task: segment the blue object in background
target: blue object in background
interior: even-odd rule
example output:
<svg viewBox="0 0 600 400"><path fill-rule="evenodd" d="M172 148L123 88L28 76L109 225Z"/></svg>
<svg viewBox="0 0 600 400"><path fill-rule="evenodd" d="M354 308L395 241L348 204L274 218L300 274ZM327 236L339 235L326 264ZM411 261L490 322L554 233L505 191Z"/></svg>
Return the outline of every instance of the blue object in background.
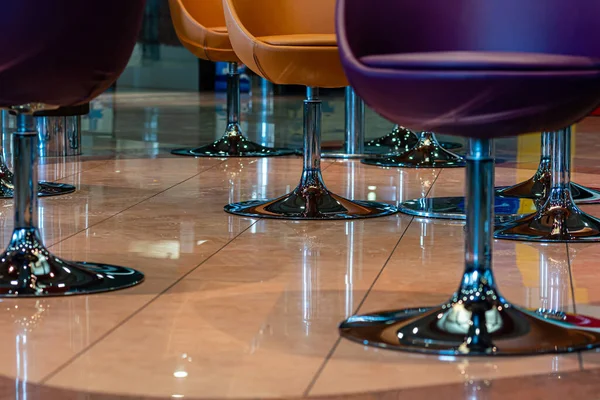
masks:
<svg viewBox="0 0 600 400"><path fill-rule="evenodd" d="M495 212L502 215L511 214L518 214L521 204L521 199L517 198L500 197L496 197L495 206ZM464 213L466 213L464 200L456 206Z"/></svg>
<svg viewBox="0 0 600 400"><path fill-rule="evenodd" d="M216 65L215 88L215 92L226 92L227 86L228 64L227 62L217 62ZM242 93L248 93L250 90L250 80L247 74L245 74L246 70L246 66L240 64L238 68L240 75L240 89Z"/></svg>

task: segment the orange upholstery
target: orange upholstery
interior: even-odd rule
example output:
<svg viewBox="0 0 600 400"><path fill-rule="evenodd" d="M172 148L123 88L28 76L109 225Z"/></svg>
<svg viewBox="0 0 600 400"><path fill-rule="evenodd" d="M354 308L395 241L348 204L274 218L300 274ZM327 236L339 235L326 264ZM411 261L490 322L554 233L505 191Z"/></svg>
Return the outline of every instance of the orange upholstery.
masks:
<svg viewBox="0 0 600 400"><path fill-rule="evenodd" d="M335 34L335 0L223 0L226 21L232 45L240 60L256 73L277 84L293 84L320 87L342 87L348 85L340 62Z"/></svg>
<svg viewBox="0 0 600 400"><path fill-rule="evenodd" d="M293 34L291 35L280 35L262 36L257 38L258 40L270 45L291 46L337 46L336 34Z"/></svg>
<svg viewBox="0 0 600 400"><path fill-rule="evenodd" d="M169 0L171 16L178 38L184 46L195 55L200 58L213 61L240 62L231 46L225 23L222 0Z"/></svg>

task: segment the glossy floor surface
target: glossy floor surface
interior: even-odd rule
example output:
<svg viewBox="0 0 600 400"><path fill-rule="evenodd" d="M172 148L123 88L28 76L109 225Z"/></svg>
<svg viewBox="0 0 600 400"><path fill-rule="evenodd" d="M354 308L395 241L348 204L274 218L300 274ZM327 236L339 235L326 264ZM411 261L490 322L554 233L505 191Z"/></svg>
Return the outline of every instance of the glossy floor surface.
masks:
<svg viewBox="0 0 600 400"><path fill-rule="evenodd" d="M1 300L0 305L0 399L214 399L237 398L429 399L439 397L463 399L525 398L530 399L600 398L600 353L510 358L462 358L421 356L367 348L338 338L337 323L354 313L439 304L455 290L463 265L463 224L450 221L435 221L397 215L372 220L311 222L249 219L225 214L222 206L230 202L281 195L294 187L299 178L302 158L240 159L180 158L169 154L169 149L205 143L219 136L225 127L224 95L163 92L105 94L94 103L90 118L85 119L84 156L66 159L48 158L40 168L44 178L77 185L79 191L69 196L41 199L39 217L46 242L52 251L65 258L130 266L146 273L146 282L134 288L108 294L62 298ZM495 241L495 272L503 294L517 305L574 311L600 318L600 245L541 244ZM462 195L465 169L384 169L353 162L325 161L323 174L330 189L346 197L394 203L415 197ZM244 128L252 139L272 145L299 147L302 139L301 97L255 96L244 96ZM510 185L533 174L539 155L539 134L498 141L497 185ZM600 186L600 119L591 118L580 124L574 137L574 179L582 184ZM343 138L343 98L334 94L324 98L324 139L330 144ZM0 201L0 239L5 246L12 229L12 201ZM385 135L393 126L370 112L367 120L368 138ZM600 205L583 206L583 210L600 217Z"/></svg>

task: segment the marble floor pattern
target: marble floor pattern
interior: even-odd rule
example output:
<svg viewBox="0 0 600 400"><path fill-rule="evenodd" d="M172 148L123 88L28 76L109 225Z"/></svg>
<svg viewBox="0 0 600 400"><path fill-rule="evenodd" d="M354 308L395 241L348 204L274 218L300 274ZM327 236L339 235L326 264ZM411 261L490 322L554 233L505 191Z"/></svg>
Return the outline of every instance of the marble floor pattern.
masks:
<svg viewBox="0 0 600 400"><path fill-rule="evenodd" d="M145 273L147 281L138 287L106 294L57 298L0 300L0 399L41 400L314 398L319 399L429 399L441 396L450 399L558 399L573 398L600 399L600 352L513 358L462 358L422 356L367 348L338 338L337 323L356 312L431 305L445 301L456 288L463 265L463 226L461 222L421 219L399 214L383 218L357 221L302 222L244 218L225 214L221 208L229 202L281 195L296 186L301 169L301 157L226 159L170 156L169 149L206 143L220 136L225 126L224 95L153 91L139 92L121 91L100 96L92 105L92 114L84 119L84 156L42 159L41 178L77 185L78 191L68 196L40 199L39 219L46 242L53 252L65 258L130 266ZM503 294L514 303L529 307L543 306L600 316L600 244L570 245L495 241L494 270ZM350 161L323 161L325 180L331 190L348 197L394 203L415 197L463 195L464 169L382 169ZM302 142L302 97L253 94L243 96L243 127L250 138L265 144L298 148ZM497 140L496 185L508 185L527 179L535 170L539 156L539 134ZM589 118L578 125L573 140L573 176L578 183L599 187L600 118ZM343 139L344 105L340 93L324 95L324 145L334 147ZM0 241L4 247L12 231L12 201L3 199L0 203ZM393 124L367 111L367 138L386 135ZM593 215L600 216L600 204L581 207ZM461 138L443 138L464 144Z"/></svg>

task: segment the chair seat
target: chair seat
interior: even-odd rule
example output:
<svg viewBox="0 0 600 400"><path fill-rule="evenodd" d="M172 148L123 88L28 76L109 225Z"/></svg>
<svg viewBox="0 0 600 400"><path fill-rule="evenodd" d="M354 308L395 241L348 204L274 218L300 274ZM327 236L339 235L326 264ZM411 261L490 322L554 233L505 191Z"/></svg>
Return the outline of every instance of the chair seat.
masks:
<svg viewBox="0 0 600 400"><path fill-rule="evenodd" d="M289 35L275 35L258 37L257 39L267 44L279 46L333 46L333 47L337 46L336 34L291 34Z"/></svg>
<svg viewBox="0 0 600 400"><path fill-rule="evenodd" d="M209 29L217 33L228 33L227 28L226 26L220 26L216 27L211 27L207 29Z"/></svg>
<svg viewBox="0 0 600 400"><path fill-rule="evenodd" d="M365 65L374 68L380 68L404 70L488 70L535 71L576 70L600 69L600 60L586 57L550 54L515 52L479 52L456 51L452 52L432 52L370 55L361 57L360 61Z"/></svg>

